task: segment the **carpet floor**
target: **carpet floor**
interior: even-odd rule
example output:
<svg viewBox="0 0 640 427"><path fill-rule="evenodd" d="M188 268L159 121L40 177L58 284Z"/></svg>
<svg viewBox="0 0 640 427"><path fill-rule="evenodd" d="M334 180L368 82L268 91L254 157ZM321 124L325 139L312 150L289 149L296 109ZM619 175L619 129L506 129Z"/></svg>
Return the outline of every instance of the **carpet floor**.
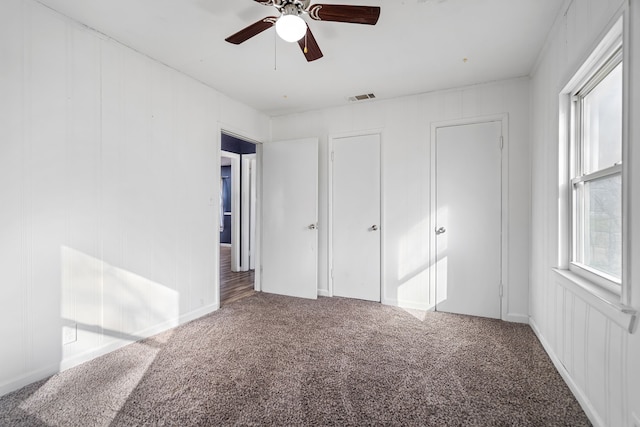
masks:
<svg viewBox="0 0 640 427"><path fill-rule="evenodd" d="M589 426L589 421L528 326L482 318L432 312L412 314L395 307L344 298L321 298L315 301L259 293L227 305L212 314L150 338L125 347L0 398L0 426L126 426L135 425L174 426L263 425L531 426Z"/></svg>

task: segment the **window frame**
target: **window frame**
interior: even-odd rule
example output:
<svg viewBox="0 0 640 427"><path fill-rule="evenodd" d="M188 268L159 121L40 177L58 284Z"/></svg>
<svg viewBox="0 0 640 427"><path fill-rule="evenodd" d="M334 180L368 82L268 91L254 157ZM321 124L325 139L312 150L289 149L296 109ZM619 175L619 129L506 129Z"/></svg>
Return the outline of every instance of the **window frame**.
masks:
<svg viewBox="0 0 640 427"><path fill-rule="evenodd" d="M557 239L557 265L551 268L573 289L592 295L596 301L602 301L613 307L627 307L630 302L629 275L630 267L628 263L631 247L628 224L630 219L629 190L629 172L624 163L629 154L629 92L629 42L628 7L622 7L598 39L584 55L578 59L566 76L559 92L558 131L558 148ZM622 202L622 249L621 256L622 260L621 283L613 282L579 265L572 264L573 232L572 214L573 206L573 190L571 181L574 165L571 161L575 138L575 121L573 113L573 96L591 80L621 47L622 55L622 166L620 164L622 184L621 192Z"/></svg>
<svg viewBox="0 0 640 427"><path fill-rule="evenodd" d="M585 174L585 149L583 136L584 122L584 99L607 77L622 63L623 81L622 91L624 94L624 69L622 36L620 35L610 47L599 55L598 60L590 73L586 73L569 95L571 101L570 112L571 123L569 127L570 138L569 145L569 156L570 162L568 187L570 204L568 213L569 219L569 248L568 269L573 272L617 295L621 295L622 285L622 278L617 278L605 272L591 267L576 260L583 259L584 255L577 253L583 245L582 241L585 235L584 230L580 230L584 225L584 191L580 191L577 187L600 179L612 177L619 175L623 181L623 159L614 165L602 168ZM625 107L623 102L623 115Z"/></svg>

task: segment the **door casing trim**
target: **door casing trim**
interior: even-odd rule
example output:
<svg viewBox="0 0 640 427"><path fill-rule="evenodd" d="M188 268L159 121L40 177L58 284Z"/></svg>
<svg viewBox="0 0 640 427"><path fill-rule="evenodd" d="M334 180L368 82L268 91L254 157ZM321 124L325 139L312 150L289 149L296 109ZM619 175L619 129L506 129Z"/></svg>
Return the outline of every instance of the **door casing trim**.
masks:
<svg viewBox="0 0 640 427"><path fill-rule="evenodd" d="M218 121L215 145L216 156L214 166L218 172L220 170L221 146L222 134L233 136L256 145L256 166L257 170L256 183L257 198L256 203L256 225L255 248L256 252L255 256L256 272L254 276L254 290L261 291L261 276L258 269L261 264L261 244L262 240L261 219L262 192L261 191L262 181L261 166L261 149L263 142L258 136L250 136L250 132L245 131L227 123ZM214 249L214 257L216 268L214 275L214 289L215 299L220 306L220 267L219 263L220 257L220 238L219 233L214 233L215 248ZM220 185L213 185L211 203L215 203L220 197ZM220 224L219 209L214 213L216 224Z"/></svg>
<svg viewBox="0 0 640 427"><path fill-rule="evenodd" d="M437 131L440 128L495 122L501 122L502 143L501 164L501 251L500 284L502 288L502 294L500 298L500 311L502 320L510 320L508 315L509 289L508 277L509 255L509 201L508 197L509 189L509 132L508 113L488 115L444 121L431 122L430 144L430 206L429 233L427 237L429 242L429 265L435 266L437 256L435 235L436 223L436 153ZM429 310L435 310L436 306L436 276L435 268L429 268ZM497 294L500 289L496 289Z"/></svg>

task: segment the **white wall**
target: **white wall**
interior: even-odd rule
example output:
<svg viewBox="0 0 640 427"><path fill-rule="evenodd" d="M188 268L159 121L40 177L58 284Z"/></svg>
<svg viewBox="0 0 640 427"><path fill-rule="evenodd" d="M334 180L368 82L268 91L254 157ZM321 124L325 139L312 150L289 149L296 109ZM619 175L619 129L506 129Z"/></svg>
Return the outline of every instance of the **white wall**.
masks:
<svg viewBox="0 0 640 427"><path fill-rule="evenodd" d="M328 137L342 134L380 129L382 136L383 254L383 302L410 308L426 308L433 305L429 298L429 278L430 240L433 236L430 225L430 143L432 123L458 119L509 113L509 211L507 220L509 225L509 257L508 274L505 285L508 289L507 319L526 322L528 314L529 203L529 80L524 78L476 86L382 101L355 103L347 106L272 118L272 140L285 140L313 136L320 138L319 293L328 294L328 234L327 230L328 212L327 176L328 172Z"/></svg>
<svg viewBox="0 0 640 427"><path fill-rule="evenodd" d="M0 395L30 382L137 339L214 310L219 306L216 234L219 181L219 126L232 128L256 140L269 139L269 118L183 75L63 17L30 0L3 0L0 4L0 338Z"/></svg>
<svg viewBox="0 0 640 427"><path fill-rule="evenodd" d="M558 155L559 93L568 80L604 34L618 10L625 2L621 0L582 0L565 3L532 76L531 91L532 203L532 236L530 309L531 323L567 381L572 387L595 425L618 426L632 426L632 412L640 417L640 341L637 333L630 334L607 315L606 307L566 287L552 270L558 263ZM630 172L630 222L632 251L628 263L631 269L631 304L637 310L640 306L640 281L632 279L640 276L640 201L637 190L640 186L640 152L637 147L640 131L637 118L639 113L640 39L637 29L640 25L640 1L630 0L632 11L630 56L624 60L630 62L631 108L632 127L630 137L630 157L624 159L625 166Z"/></svg>

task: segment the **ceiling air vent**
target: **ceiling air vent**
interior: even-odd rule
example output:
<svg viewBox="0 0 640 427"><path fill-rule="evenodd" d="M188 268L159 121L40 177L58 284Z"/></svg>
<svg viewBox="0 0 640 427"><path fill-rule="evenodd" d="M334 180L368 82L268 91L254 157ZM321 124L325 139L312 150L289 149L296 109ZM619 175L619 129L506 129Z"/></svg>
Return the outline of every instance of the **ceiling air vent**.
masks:
<svg viewBox="0 0 640 427"><path fill-rule="evenodd" d="M372 93L368 94L365 94L348 97L348 101L353 102L371 99L374 99L375 97L376 96Z"/></svg>

